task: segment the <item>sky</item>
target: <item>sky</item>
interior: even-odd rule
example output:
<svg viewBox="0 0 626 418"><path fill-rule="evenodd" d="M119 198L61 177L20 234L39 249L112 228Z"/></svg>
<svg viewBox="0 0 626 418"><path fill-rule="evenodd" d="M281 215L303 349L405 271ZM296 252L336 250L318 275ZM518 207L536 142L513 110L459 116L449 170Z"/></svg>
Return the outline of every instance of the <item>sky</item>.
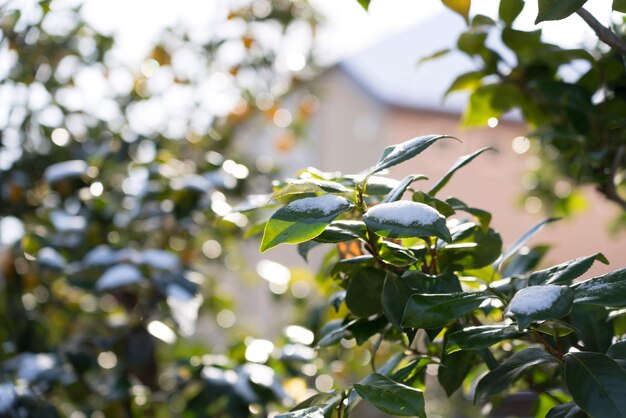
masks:
<svg viewBox="0 0 626 418"><path fill-rule="evenodd" d="M319 51L324 63L332 63L393 34L442 12L447 12L439 0L372 0L369 12L364 11L355 0L311 0L312 4L325 16L326 24L319 34ZM85 0L84 14L99 30L116 32L124 42L127 60L132 60L145 44L155 39L162 27L182 22L196 31L200 37L210 32L212 22L217 21L227 12L227 4L244 3L249 0L178 0L174 2L167 0L109 0L105 2L98 0ZM521 29L543 28L547 40L573 47L578 46L585 39L593 39L591 31L578 16L572 16L565 21L543 23L537 26L533 23L536 12L536 1L530 1L516 25ZM603 23L610 21L611 0L592 0L585 7ZM475 0L472 5L471 14L480 13L496 17L498 0Z"/></svg>

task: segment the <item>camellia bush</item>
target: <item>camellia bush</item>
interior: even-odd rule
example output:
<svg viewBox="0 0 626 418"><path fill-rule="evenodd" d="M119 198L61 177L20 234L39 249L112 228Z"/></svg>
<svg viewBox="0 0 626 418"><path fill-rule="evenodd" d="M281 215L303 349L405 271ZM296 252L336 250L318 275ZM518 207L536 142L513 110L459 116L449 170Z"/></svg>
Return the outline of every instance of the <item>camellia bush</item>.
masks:
<svg viewBox="0 0 626 418"><path fill-rule="evenodd" d="M542 251L520 251L535 233L554 218L538 223L504 251L501 236L490 226L490 212L453 197L441 199L440 192L456 172L488 149L482 149L463 157L429 189L418 187L426 177L418 173L397 181L383 176L386 170L420 154L436 142L452 138L443 134L418 137L386 148L376 165L355 176L308 169L277 186L270 206L280 205L265 224L261 246L262 252L282 244L297 244L299 253L306 258L311 248L332 243L332 251L323 259L321 276L342 288L329 298L331 318L318 332L316 343L321 351L352 339L371 351L371 371L333 392L315 395L279 417L346 417L362 399L391 415L426 417L424 392L428 390L426 369L436 370L437 381L449 396L461 390L477 403L492 402L495 406L508 396L520 390L536 392L536 417L617 417L626 414L626 321L626 268L583 281L578 280L596 262L609 263L600 252L537 271L536 267Z"/></svg>

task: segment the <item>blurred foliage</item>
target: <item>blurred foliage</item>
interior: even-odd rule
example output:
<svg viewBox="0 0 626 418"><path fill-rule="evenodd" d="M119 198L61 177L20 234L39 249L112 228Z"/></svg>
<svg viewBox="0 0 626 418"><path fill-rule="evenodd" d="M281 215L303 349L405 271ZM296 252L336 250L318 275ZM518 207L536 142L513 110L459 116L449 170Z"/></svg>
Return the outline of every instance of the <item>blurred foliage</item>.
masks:
<svg viewBox="0 0 626 418"><path fill-rule="evenodd" d="M583 281L579 281L595 262L609 263L603 254L595 253L540 270L536 269L549 248L543 246L527 247L537 232L557 218L549 218L537 223L507 248L492 225L490 212L450 196L444 200L436 194L466 165L488 149L463 156L431 188L423 188L424 174L413 174L399 181L385 177L386 169L408 161L437 142L450 139L447 135L426 135L387 147L375 165L355 175L304 168L297 177L276 184L271 202L258 210L266 215L261 252L283 244L294 244L305 259L311 249L324 246L331 248L321 267L320 278L335 285L336 292L329 297L327 322L316 335L315 342L320 351L362 347L369 351L369 365L348 376L342 376L334 387L318 387L320 392L278 418L338 418L361 416L356 408L363 401L392 416L453 416L616 417L626 412L625 338L626 267ZM440 390L463 406L457 409L425 397Z"/></svg>
<svg viewBox="0 0 626 418"><path fill-rule="evenodd" d="M527 31L518 29L515 21L527 3L523 0L500 0L499 5L499 19L495 20L483 15L469 15L470 0L449 3L464 3L464 8L448 6L466 19L469 28L458 37L456 49L470 58L476 65L475 70L458 76L446 94L463 90L471 93L463 119L465 126L482 126L512 110L520 111L523 119L530 129L527 136L536 147L524 143L524 137L513 144L516 152L525 153L530 147L540 158L527 175L525 187L529 190L526 200L531 206L538 197L550 214L567 215L584 207L584 200L575 186L590 185L606 198L620 207L622 212L614 225L619 225L626 217L626 43L626 19L623 14L614 13L616 20L611 28L604 27L583 7L585 0L552 1L539 0L536 22L562 19L576 13L595 31L599 42L594 49L568 49L543 41L541 29ZM626 12L619 2L613 2L615 12ZM553 23L567 30L567 23Z"/></svg>
<svg viewBox="0 0 626 418"><path fill-rule="evenodd" d="M287 393L278 383L278 372L302 380L301 364L313 359L315 352L304 346L311 331L295 327L275 344L254 338L235 326L235 295L222 282L235 277L243 262L239 230L249 221L244 214L232 213L230 203L243 193L261 188L276 169L269 156L242 152L247 141L268 140L267 147L283 154L305 135L306 121L315 110L316 98L304 90L293 91L308 77L314 64L311 49L318 18L306 1L215 2L215 18L204 31L188 31L183 25L165 28L145 56L130 63L121 58L121 44L114 34L101 32L85 18L80 1L0 1L0 389L0 417L86 416L91 417L233 417L266 416L270 403L279 407L308 386ZM300 51L287 48L290 36L307 40ZM195 338L196 323L205 311L209 321ZM261 135L269 121L273 127L269 134Z"/></svg>

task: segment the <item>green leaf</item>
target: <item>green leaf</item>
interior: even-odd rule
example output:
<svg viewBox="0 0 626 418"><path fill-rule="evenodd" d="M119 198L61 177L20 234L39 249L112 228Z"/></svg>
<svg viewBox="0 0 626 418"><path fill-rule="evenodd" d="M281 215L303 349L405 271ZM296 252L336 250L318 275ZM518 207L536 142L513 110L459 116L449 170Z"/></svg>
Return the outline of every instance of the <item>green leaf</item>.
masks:
<svg viewBox="0 0 626 418"><path fill-rule="evenodd" d="M476 71L460 74L452 83L449 88L445 91L444 98L445 98L451 93L457 91L469 90L472 91L479 87L485 74L482 72Z"/></svg>
<svg viewBox="0 0 626 418"><path fill-rule="evenodd" d="M423 237L435 236L446 241L450 241L450 234L444 217L432 207L421 203L404 201L399 201L390 203L383 203L370 208L363 216L363 220L369 229L380 236L394 238Z"/></svg>
<svg viewBox="0 0 626 418"><path fill-rule="evenodd" d="M524 5L524 0L501 0L499 7L499 14L500 18L505 24L510 26L519 15L523 9Z"/></svg>
<svg viewBox="0 0 626 418"><path fill-rule="evenodd" d="M565 18L576 12L579 9L588 1L586 0L538 0L538 14L534 24L537 24L543 21L556 20L560 20Z"/></svg>
<svg viewBox="0 0 626 418"><path fill-rule="evenodd" d="M589 280L573 285L571 290L574 290L574 303L588 303L596 305L602 305L612 307L621 307L626 306L626 267Z"/></svg>
<svg viewBox="0 0 626 418"><path fill-rule="evenodd" d="M368 11L369 5L370 4L370 0L357 0L360 5L367 11Z"/></svg>
<svg viewBox="0 0 626 418"><path fill-rule="evenodd" d="M417 63L419 65L424 63L428 61L436 59L446 55L451 51L448 47L444 49L438 50L430 54L419 59Z"/></svg>
<svg viewBox="0 0 626 418"><path fill-rule="evenodd" d="M370 268L369 267L357 271L351 275L349 284L347 288L345 301L347 306L352 313L359 317L366 317L381 311L381 296L386 273L382 269Z"/></svg>
<svg viewBox="0 0 626 418"><path fill-rule="evenodd" d="M482 31L473 29L463 33L458 37L457 44L458 49L464 52L469 55L475 55L480 53L485 50L485 42L487 38L487 33Z"/></svg>
<svg viewBox="0 0 626 418"><path fill-rule="evenodd" d="M336 182L314 179L296 179L294 180L289 180L286 185L285 185L271 196L271 200L273 200L288 196L304 194L314 194L337 193L347 193L351 191L341 184Z"/></svg>
<svg viewBox="0 0 626 418"><path fill-rule="evenodd" d="M526 329L533 322L545 320L557 319L568 314L571 308L574 298L574 294L568 286L548 285L542 286L534 286L522 289L516 293L508 305L505 316L510 316L514 317L520 330Z"/></svg>
<svg viewBox="0 0 626 418"><path fill-rule="evenodd" d="M549 320L541 323L532 327L533 330L549 335L556 339L556 338L565 336L577 331L577 329L565 322L557 320Z"/></svg>
<svg viewBox="0 0 626 418"><path fill-rule="evenodd" d="M575 294L574 303L584 303L602 305L609 307L622 307L626 306L626 267L619 270L576 284L571 287Z"/></svg>
<svg viewBox="0 0 626 418"><path fill-rule="evenodd" d="M410 297L403 316L402 327L425 328L434 328L441 327L477 309L489 295L479 292L460 292L462 293L442 294L415 294Z"/></svg>
<svg viewBox="0 0 626 418"><path fill-rule="evenodd" d="M365 239L366 235L366 227L364 223L360 221L341 220L337 221L333 221L320 235L318 235L314 240L323 243L336 243L348 241L360 238Z"/></svg>
<svg viewBox="0 0 626 418"><path fill-rule="evenodd" d="M576 259L542 270L532 273L529 277L528 282L529 286L544 284L571 284L573 280L585 273L593 264L597 260L605 264L609 264L605 256L601 253L597 253L593 255Z"/></svg>
<svg viewBox="0 0 626 418"><path fill-rule="evenodd" d="M383 152L383 154L377 164L369 171L368 176L375 173L394 166L414 157L422 152L440 139L447 138L457 139L448 135L428 135L414 138L405 142L387 147Z"/></svg>
<svg viewBox="0 0 626 418"><path fill-rule="evenodd" d="M524 97L519 88L510 84L503 84L495 83L483 85L474 90L470 96L468 105L463 116L463 125L468 127L485 125L492 118L498 118L504 113L519 105L522 101Z"/></svg>
<svg viewBox="0 0 626 418"><path fill-rule="evenodd" d="M475 269L487 266L496 261L501 254L502 248L502 240L500 235L494 230L490 228L486 230L472 223L468 223L466 235L458 238L453 234L453 244L444 246L438 250L438 262L441 269L445 271L452 270L471 269ZM465 246L460 246L463 244L468 244Z"/></svg>
<svg viewBox="0 0 626 418"><path fill-rule="evenodd" d="M623 367L626 368L626 340L622 340L614 344L608 349L607 354L610 357Z"/></svg>
<svg viewBox="0 0 626 418"><path fill-rule="evenodd" d="M394 325L397 329L402 330L402 317L409 298L414 291L408 283L406 279L398 276L392 273L387 273L385 280L381 297L381 302L385 316L386 316L390 323Z"/></svg>
<svg viewBox="0 0 626 418"><path fill-rule="evenodd" d="M452 353L461 350L481 350L489 347L504 340L520 338L526 334L518 331L516 327L512 326L493 325L487 326L480 326L464 328L463 330L454 332L447 337L446 353Z"/></svg>
<svg viewBox="0 0 626 418"><path fill-rule="evenodd" d="M455 211L463 211L468 213L472 215L480 222L482 229L486 232L490 224L492 217L490 213L484 210L471 207L469 207L462 201L453 197L446 199L446 201Z"/></svg>
<svg viewBox="0 0 626 418"><path fill-rule="evenodd" d="M295 244L312 239L320 235L329 224L340 214L350 209L352 205L347 199L333 195L325 195L321 196L305 198L293 201L273 214L265 226L261 247L261 253L280 244L287 243Z"/></svg>
<svg viewBox="0 0 626 418"><path fill-rule="evenodd" d="M466 377L473 367L477 358L476 353L469 351L460 351L452 353L447 353L443 355L438 371L438 381L444 389L449 398L461 385Z"/></svg>
<svg viewBox="0 0 626 418"><path fill-rule="evenodd" d="M626 13L626 0L613 0L612 9L621 13Z"/></svg>
<svg viewBox="0 0 626 418"><path fill-rule="evenodd" d="M360 383L352 385L356 392L363 398L380 410L389 414L401 416L417 416L421 418L426 418L425 411L424 399L422 391L396 382L378 373L375 373L370 375Z"/></svg>
<svg viewBox="0 0 626 418"><path fill-rule="evenodd" d="M385 198L381 203L388 203L397 201L401 199L404 193L409 186L415 181L429 179L425 176L420 174L418 175L411 175L407 176L401 181L399 185L392 190Z"/></svg>
<svg viewBox="0 0 626 418"><path fill-rule="evenodd" d="M436 198L422 191L415 191L412 196L412 200L415 202L422 203L432 207L438 211L441 215L447 218L455 214L454 209L446 202Z"/></svg>
<svg viewBox="0 0 626 418"><path fill-rule="evenodd" d="M535 348L527 348L514 354L503 362L496 368L485 375L478 383L475 394L475 401L480 399L500 392L511 386L511 385L519 377L521 373L527 369L546 362L556 362L555 358L541 349Z"/></svg>
<svg viewBox="0 0 626 418"><path fill-rule="evenodd" d="M357 321L352 321L344 325L343 320L337 319L327 322L320 330L320 338L316 345L318 347L323 347L327 346L332 345L340 341L342 338L349 337L348 327L355 323Z"/></svg>
<svg viewBox="0 0 626 418"><path fill-rule="evenodd" d="M541 30L529 31L523 31L514 29L510 27L505 27L502 32L502 42L508 47L519 57L527 57L529 53L532 54L541 48Z"/></svg>
<svg viewBox="0 0 626 418"><path fill-rule="evenodd" d="M442 0L442 3L447 7L460 15L464 18L466 22L469 22L469 9L470 11L471 0Z"/></svg>
<svg viewBox="0 0 626 418"><path fill-rule="evenodd" d="M551 409L546 416L546 418L588 418L587 414L584 413L575 403L571 402L567 402L567 403L555 406Z"/></svg>
<svg viewBox="0 0 626 418"><path fill-rule="evenodd" d="M494 151L496 150L488 146L478 150L471 154L460 157L450 169L445 173L443 177L438 180L428 193L430 195L434 197L449 181L456 171L468 164L477 157L486 151Z"/></svg>
<svg viewBox="0 0 626 418"><path fill-rule="evenodd" d="M410 249L394 243L392 242L384 241L380 243L379 252L380 257L387 263L400 267L405 267L413 264L418 261L414 254Z"/></svg>
<svg viewBox="0 0 626 418"><path fill-rule="evenodd" d="M586 349L602 353L606 352L610 345L613 337L613 326L606 309L602 306L583 304L574 304L570 313L570 323L578 330L577 333L580 339L583 343Z"/></svg>
<svg viewBox="0 0 626 418"><path fill-rule="evenodd" d="M368 318L363 318L359 319L347 328L355 339L358 345L362 345L371 337L382 330L388 323L387 319L381 315L380 316L376 316L372 319Z"/></svg>
<svg viewBox="0 0 626 418"><path fill-rule="evenodd" d="M538 232L547 224L555 221L560 219L558 218L548 218L539 222L517 239L505 252L498 260L495 264L499 270L503 263L516 253Z"/></svg>
<svg viewBox="0 0 626 418"><path fill-rule="evenodd" d="M576 404L588 414L596 418L611 418L623 416L626 409L626 370L619 366L617 362L603 354L588 352L579 352L577 353L568 353L565 357L565 366L564 377L568 388Z"/></svg>

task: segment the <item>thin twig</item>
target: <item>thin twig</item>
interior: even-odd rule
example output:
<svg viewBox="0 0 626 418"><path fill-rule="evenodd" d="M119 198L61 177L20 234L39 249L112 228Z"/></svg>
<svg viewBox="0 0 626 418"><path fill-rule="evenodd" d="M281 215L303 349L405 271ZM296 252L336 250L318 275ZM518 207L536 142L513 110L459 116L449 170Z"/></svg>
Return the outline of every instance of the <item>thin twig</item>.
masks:
<svg viewBox="0 0 626 418"><path fill-rule="evenodd" d="M589 12L584 8L579 8L576 13L594 30L594 31L600 40L622 54L626 54L626 43L609 28L604 26Z"/></svg>

